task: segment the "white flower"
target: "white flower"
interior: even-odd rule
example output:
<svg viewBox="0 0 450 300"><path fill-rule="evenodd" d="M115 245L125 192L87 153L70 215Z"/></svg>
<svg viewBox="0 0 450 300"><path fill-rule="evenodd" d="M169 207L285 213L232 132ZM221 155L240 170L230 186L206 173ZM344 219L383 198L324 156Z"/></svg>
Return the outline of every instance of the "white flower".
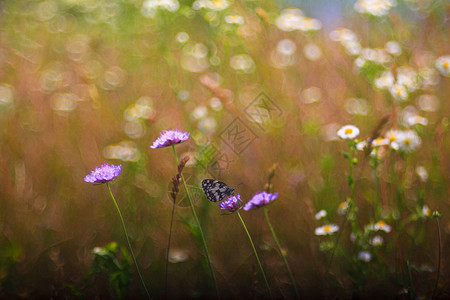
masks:
<svg viewBox="0 0 450 300"><path fill-rule="evenodd" d="M359 133L360 132L358 128L352 125L345 125L338 130L337 134L340 138L345 139L354 139Z"/></svg>
<svg viewBox="0 0 450 300"><path fill-rule="evenodd" d="M383 243L383 238L381 236L377 235L378 236L374 236L370 241L370 244L374 246L381 246Z"/></svg>
<svg viewBox="0 0 450 300"><path fill-rule="evenodd" d="M327 215L326 211L322 209L323 210L321 210L315 215L315 219L318 220L322 219L323 218Z"/></svg>
<svg viewBox="0 0 450 300"><path fill-rule="evenodd" d="M242 55L236 55L230 58L230 66L234 69L245 73L249 73L253 72L255 68L255 64L253 60L249 55L245 54L240 54Z"/></svg>
<svg viewBox="0 0 450 300"><path fill-rule="evenodd" d="M295 53L296 49L296 45L292 40L288 39L285 39L278 42L277 47L277 52L284 55L291 55Z"/></svg>
<svg viewBox="0 0 450 300"><path fill-rule="evenodd" d="M330 34L330 38L334 41L339 42L349 41L353 41L357 42L359 40L358 39L355 33L349 29L341 27L339 27L331 32Z"/></svg>
<svg viewBox="0 0 450 300"><path fill-rule="evenodd" d="M428 87L437 85L440 81L439 72L433 68L425 67L424 67L419 70L419 77L424 87Z"/></svg>
<svg viewBox="0 0 450 300"><path fill-rule="evenodd" d="M426 272L433 272L435 271L434 267L428 264L422 264L419 268L421 271Z"/></svg>
<svg viewBox="0 0 450 300"><path fill-rule="evenodd" d="M367 141L362 141L358 143L357 144L356 146L357 150L361 151L365 151L364 150L367 146L368 142L367 144Z"/></svg>
<svg viewBox="0 0 450 300"><path fill-rule="evenodd" d="M397 83L402 85L409 91L407 92L412 92L419 88L420 87L420 83L418 79L419 77L418 73L412 68L408 66L402 66L397 69Z"/></svg>
<svg viewBox="0 0 450 300"><path fill-rule="evenodd" d="M209 9L215 11L220 11L226 9L229 5L230 3L226 0L196 0L198 1L193 2L192 7L195 10L199 10L203 8Z"/></svg>
<svg viewBox="0 0 450 300"><path fill-rule="evenodd" d="M339 230L339 226L338 226L334 224L329 224L331 225L326 225L319 227L318 226L315 230L315 235L330 235L334 233Z"/></svg>
<svg viewBox="0 0 450 300"><path fill-rule="evenodd" d="M362 48L361 44L357 41L342 41L341 43L342 45L345 49L348 54L354 56L361 54L362 50Z"/></svg>
<svg viewBox="0 0 450 300"><path fill-rule="evenodd" d="M450 75L450 55L444 55L446 56L442 56L437 59L435 65L439 72L444 76L449 77Z"/></svg>
<svg viewBox="0 0 450 300"><path fill-rule="evenodd" d="M375 79L374 82L375 87L379 89L388 89L392 87L395 81L394 77L391 71L386 71L382 73L381 76Z"/></svg>
<svg viewBox="0 0 450 300"><path fill-rule="evenodd" d="M321 58L322 57L322 53L321 49L315 44L313 43L309 43L303 47L303 53L308 60L315 61Z"/></svg>
<svg viewBox="0 0 450 300"><path fill-rule="evenodd" d="M434 95L421 95L416 101L416 102L418 106L422 111L429 112L433 112L439 109L440 105L439 99Z"/></svg>
<svg viewBox="0 0 450 300"><path fill-rule="evenodd" d="M159 9L166 10L172 12L174 12L178 10L180 5L178 1L176 0L148 0L144 2L143 2L141 10L142 14L146 17L151 18L155 16L157 10Z"/></svg>
<svg viewBox="0 0 450 300"><path fill-rule="evenodd" d="M360 251L358 254L358 259L362 261L367 262L371 261L372 257L372 256L369 252L365 251Z"/></svg>
<svg viewBox="0 0 450 300"><path fill-rule="evenodd" d="M387 132L386 131L385 137L390 143L395 142L398 140L399 131L397 130L392 129Z"/></svg>
<svg viewBox="0 0 450 300"><path fill-rule="evenodd" d="M352 232L350 235L350 240L352 243L356 243L355 242L357 238L356 234Z"/></svg>
<svg viewBox="0 0 450 300"><path fill-rule="evenodd" d="M385 233L389 233L391 230L391 226L387 224L386 223L385 221L381 220L375 224L370 226L370 230L371 229L375 231L381 230L387 232Z"/></svg>
<svg viewBox="0 0 450 300"><path fill-rule="evenodd" d="M395 41L390 41L386 43L385 46L386 51L392 55L397 56L399 56L402 52L401 47L399 43Z"/></svg>
<svg viewBox="0 0 450 300"><path fill-rule="evenodd" d="M387 138L383 138L379 137L372 141L372 146L377 147L379 147L389 145L389 140Z"/></svg>
<svg viewBox="0 0 450 300"><path fill-rule="evenodd" d="M206 117L206 118L201 119L198 125L199 130L203 133L208 135L213 133L215 132L217 127L217 123L214 118L210 117Z"/></svg>
<svg viewBox="0 0 450 300"><path fill-rule="evenodd" d="M364 48L362 51L362 57L366 59L367 60L372 61L379 64L387 63L387 62L391 61L391 57L385 49L375 48L374 49L370 48Z"/></svg>
<svg viewBox="0 0 450 300"><path fill-rule="evenodd" d="M168 257L169 262L173 263L177 263L186 261L187 260L189 256L187 252L187 251L180 249L171 249L169 252L169 259Z"/></svg>
<svg viewBox="0 0 450 300"><path fill-rule="evenodd" d="M428 119L424 117L417 115L413 115L415 116L409 116L406 121L409 126L411 126L419 124L425 126L428 124Z"/></svg>
<svg viewBox="0 0 450 300"><path fill-rule="evenodd" d="M387 15L389 11L392 7L396 5L396 4L395 0L358 0L354 5L354 9L358 12L364 14L368 14L379 17Z"/></svg>
<svg viewBox="0 0 450 300"><path fill-rule="evenodd" d="M429 207L425 204L422 208L422 213L424 217L429 217L431 215L431 211Z"/></svg>
<svg viewBox="0 0 450 300"><path fill-rule="evenodd" d="M223 105L220 99L216 97L212 97L209 102L210 107L215 111L221 111L223 109Z"/></svg>
<svg viewBox="0 0 450 300"><path fill-rule="evenodd" d="M346 213L349 206L349 202L348 201L344 201L340 203L338 207L338 214L342 215L346 215L344 214Z"/></svg>
<svg viewBox="0 0 450 300"><path fill-rule="evenodd" d="M207 107L203 106L197 106L192 112L190 118L195 121L198 120L202 119L206 117L208 113L208 111Z"/></svg>
<svg viewBox="0 0 450 300"><path fill-rule="evenodd" d="M389 141L387 138L383 138L379 137L372 141L371 144L372 147L378 147L385 146L389 145ZM368 144L368 141L362 141L358 143L357 142L356 149L360 151L364 151Z"/></svg>
<svg viewBox="0 0 450 300"><path fill-rule="evenodd" d="M301 98L302 102L309 104L312 103L320 101L320 100L322 96L322 92L320 88L313 86L312 86L305 89L301 92Z"/></svg>
<svg viewBox="0 0 450 300"><path fill-rule="evenodd" d="M426 182L428 179L428 173L424 166L417 166L415 172L416 170L416 173L422 182Z"/></svg>
<svg viewBox="0 0 450 300"><path fill-rule="evenodd" d="M280 30L285 31L290 31L297 30L299 29L299 25L300 23L304 18L303 12L299 9L295 8L287 8L289 9L284 9L281 14L277 19L276 21L276 25Z"/></svg>
<svg viewBox="0 0 450 300"><path fill-rule="evenodd" d="M188 33L184 32L178 32L175 37L176 41L180 43L184 43L188 41L189 39L190 38Z"/></svg>
<svg viewBox="0 0 450 300"><path fill-rule="evenodd" d="M398 139L398 143L400 150L407 152L410 152L414 150L421 144L421 140L420 138L415 131L411 130L406 130L408 131L404 131L400 132Z"/></svg>
<svg viewBox="0 0 450 300"><path fill-rule="evenodd" d="M369 110L369 106L366 100L361 98L351 98L347 99L344 106L348 113L356 115L367 115Z"/></svg>
<svg viewBox="0 0 450 300"><path fill-rule="evenodd" d="M316 31L320 29L321 29L322 25L320 21L316 19L307 17L304 17L304 18L300 20L298 25L298 29L302 31Z"/></svg>
<svg viewBox="0 0 450 300"><path fill-rule="evenodd" d="M225 16L225 22L229 23L230 24L236 24L241 25L239 24L244 24L244 18L242 16L234 14L235 15L229 15Z"/></svg>
<svg viewBox="0 0 450 300"><path fill-rule="evenodd" d="M406 100L408 97L408 92L405 87L404 85L397 83L395 84L393 84L389 89L390 92L394 99L402 101Z"/></svg>

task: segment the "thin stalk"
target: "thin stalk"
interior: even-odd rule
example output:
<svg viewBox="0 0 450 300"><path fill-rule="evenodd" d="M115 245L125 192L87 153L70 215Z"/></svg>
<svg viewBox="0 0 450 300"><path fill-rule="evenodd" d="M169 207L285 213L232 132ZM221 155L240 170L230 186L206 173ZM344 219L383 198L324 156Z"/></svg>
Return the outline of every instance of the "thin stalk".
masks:
<svg viewBox="0 0 450 300"><path fill-rule="evenodd" d="M168 243L166 256L165 281L165 294L167 300L168 290L168 271L169 257L169 253L171 241L172 230L173 226L173 222L175 206L175 198L173 201L173 205L172 209L170 225Z"/></svg>
<svg viewBox="0 0 450 300"><path fill-rule="evenodd" d="M378 222L378 217L380 210L381 212L380 205L380 181L378 175L378 167L379 165L378 148L374 149L375 153L375 157L371 158L373 163L372 168L373 166L374 181L375 197L373 207L373 216L374 220L373 223ZM370 250L372 254L374 251L374 245L370 242L375 234L375 231L371 231L369 234L369 238Z"/></svg>
<svg viewBox="0 0 450 300"><path fill-rule="evenodd" d="M266 287L269 293L271 299L273 299L269 285L264 271L255 247L251 237L243 220L238 210L236 212L241 222L248 237L255 255L261 272L263 276Z"/></svg>
<svg viewBox="0 0 450 300"><path fill-rule="evenodd" d="M355 187L353 173L353 169L354 165L353 161L354 151L354 144L353 146L354 141L350 140L348 141L349 149L349 155L350 153L349 162L349 183L351 190L351 201L353 214L352 219L352 232L356 234L357 230L357 228L356 223L357 225L356 216L355 193Z"/></svg>
<svg viewBox="0 0 450 300"><path fill-rule="evenodd" d="M349 158L349 174L347 178L348 183L351 190L351 195L349 203L344 216L344 220L343 220L335 242L329 263L328 264L326 269L326 273L328 273L330 267L334 257L336 249L340 239L342 231L343 231L348 219L349 212L353 210L352 228L352 232L356 234L357 233L356 218L355 192L354 184L353 171L354 162L353 164L354 147L354 140L348 140L349 155L348 160Z"/></svg>
<svg viewBox="0 0 450 300"><path fill-rule="evenodd" d="M411 299L414 299L415 297L415 291L413 283L412 274L411 272L409 260L406 261L407 265L407 269L410 283L409 295Z"/></svg>
<svg viewBox="0 0 450 300"><path fill-rule="evenodd" d="M340 238L348 219L348 214L351 209L352 203L349 203L345 213L344 218L341 224L340 229L337 235L335 243L333 247L333 250L331 255L330 260L327 266L325 274L327 274L331 266L335 253L337 246L339 242Z"/></svg>
<svg viewBox="0 0 450 300"><path fill-rule="evenodd" d="M378 164L379 166L378 157L378 148L376 151L376 155L373 168L374 174L375 201L374 202L374 217L375 221L378 221L378 214L380 210L379 208L380 206L380 181L378 175Z"/></svg>
<svg viewBox="0 0 450 300"><path fill-rule="evenodd" d="M196 223L199 229L203 245L207 259L211 275L212 276L216 292L217 298L219 298L219 293L217 283L214 272L211 262L206 242L202 228L201 228L199 220L195 211L191 197L187 186L186 182L182 173L180 173L180 174L183 184L191 209L193 215ZM179 162L174 144L172 144L172 147L177 165L178 167Z"/></svg>
<svg viewBox="0 0 450 300"><path fill-rule="evenodd" d="M108 189L113 201L120 218L122 227L125 234L129 249L133 259L135 265L142 284L149 299L151 299L151 297L146 286L142 276L135 257L131 246L123 218L121 212L112 192L108 182L106 182L106 185Z"/></svg>
<svg viewBox="0 0 450 300"><path fill-rule="evenodd" d="M289 266L286 258L282 251L281 247L276 234L268 216L268 211L266 206L265 205L263 209L264 211L265 217L272 234L274 240L277 246L279 252L288 271L289 276L292 284L294 288L297 300L298 299L300 299L299 293L297 287L294 277Z"/></svg>
<svg viewBox="0 0 450 300"><path fill-rule="evenodd" d="M437 276L435 285L431 299L436 299L436 294L437 292L439 279L440 275L441 257L441 234L439 221L439 217L437 216L435 216L437 226L438 230L438 247L439 245L438 252L438 263Z"/></svg>

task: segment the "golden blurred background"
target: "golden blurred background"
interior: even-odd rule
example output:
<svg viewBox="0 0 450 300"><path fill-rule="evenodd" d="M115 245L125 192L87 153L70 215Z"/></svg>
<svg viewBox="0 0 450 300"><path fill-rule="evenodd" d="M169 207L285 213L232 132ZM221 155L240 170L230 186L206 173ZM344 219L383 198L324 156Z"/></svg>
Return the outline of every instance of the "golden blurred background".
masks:
<svg viewBox="0 0 450 300"><path fill-rule="evenodd" d="M177 196L168 275L168 294L164 292L167 242L172 208L171 178L178 172L171 148L149 149L162 130L177 128L190 133L189 141L176 146L179 158L191 155L184 170L206 238L222 298L267 298L248 239L236 216L226 214L204 197L199 185L203 178L216 178L235 188L245 202L265 187L271 166L278 164L272 184L279 197L267 208L303 299L360 299L449 297L449 262L445 254L450 242L449 197L449 86L450 68L448 2L441 0L316 1L146 0L54 0L4 1L0 6L0 298L129 298L145 298L137 274L127 255L126 241L115 209L105 186L85 183L82 178L105 161L122 166L122 173L110 185L122 211L138 263L151 295L156 298L212 298L215 294L184 190ZM255 242L275 298L294 298L293 289L261 210L241 213ZM351 194L348 182L347 142L337 137L337 130L349 123L360 129L359 141L388 137L387 145L376 147L376 159L367 151L358 151L353 172L359 243L352 242L350 224L340 212ZM389 232L376 232L381 240L376 246L367 239L367 226L381 220L393 227ZM101 266L95 262L94 248L111 251L117 260ZM337 233L323 236L315 234L315 229L326 224L339 224L340 240L336 243ZM358 254L364 250L371 256L363 260ZM393 132L407 138L397 141ZM440 225L441 243L438 238L437 219ZM439 267L439 244L443 252ZM315 215L325 209L326 217ZM123 252L114 250L114 241ZM443 216L432 218L436 210Z"/></svg>

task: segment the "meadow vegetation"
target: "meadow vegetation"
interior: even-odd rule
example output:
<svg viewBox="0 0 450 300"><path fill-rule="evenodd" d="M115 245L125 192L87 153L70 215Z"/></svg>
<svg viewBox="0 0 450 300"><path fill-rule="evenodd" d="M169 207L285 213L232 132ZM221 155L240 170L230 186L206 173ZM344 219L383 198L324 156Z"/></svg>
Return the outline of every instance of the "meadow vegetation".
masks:
<svg viewBox="0 0 450 300"><path fill-rule="evenodd" d="M4 0L0 4L0 298L78 298L123 299L152 298L355 299L447 299L450 295L448 248L450 244L449 194L450 184L449 94L450 90L449 2L444 0L261 1L217 0L34 0L26 1ZM234 195L216 203L208 201L200 183L206 178L221 180L234 190ZM180 130L172 136L164 130Z"/></svg>

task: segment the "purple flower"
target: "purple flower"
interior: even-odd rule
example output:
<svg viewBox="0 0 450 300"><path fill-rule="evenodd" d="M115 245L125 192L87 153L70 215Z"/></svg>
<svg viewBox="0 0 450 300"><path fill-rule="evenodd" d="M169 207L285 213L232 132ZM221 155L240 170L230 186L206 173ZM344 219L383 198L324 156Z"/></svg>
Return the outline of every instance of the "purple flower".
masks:
<svg viewBox="0 0 450 300"><path fill-rule="evenodd" d="M170 146L173 144L177 144L186 141L189 137L190 133L186 132L182 132L176 129L174 130L165 130L161 133L160 137L155 140L150 148L154 149L159 148Z"/></svg>
<svg viewBox="0 0 450 300"><path fill-rule="evenodd" d="M86 176L85 175L84 181L90 183L105 183L110 181L114 179L120 174L121 170L121 165L118 166L110 165L106 163L100 167L96 167L96 169Z"/></svg>
<svg viewBox="0 0 450 300"><path fill-rule="evenodd" d="M246 211L257 208L261 207L268 204L272 201L276 199L278 195L278 193L268 193L264 191L265 192L260 192L254 195L250 201L245 204L244 209Z"/></svg>
<svg viewBox="0 0 450 300"><path fill-rule="evenodd" d="M237 196L232 196L228 198L222 202L218 204L221 209L224 209L232 213L233 212L237 210L241 207L242 201L239 194L235 195Z"/></svg>

